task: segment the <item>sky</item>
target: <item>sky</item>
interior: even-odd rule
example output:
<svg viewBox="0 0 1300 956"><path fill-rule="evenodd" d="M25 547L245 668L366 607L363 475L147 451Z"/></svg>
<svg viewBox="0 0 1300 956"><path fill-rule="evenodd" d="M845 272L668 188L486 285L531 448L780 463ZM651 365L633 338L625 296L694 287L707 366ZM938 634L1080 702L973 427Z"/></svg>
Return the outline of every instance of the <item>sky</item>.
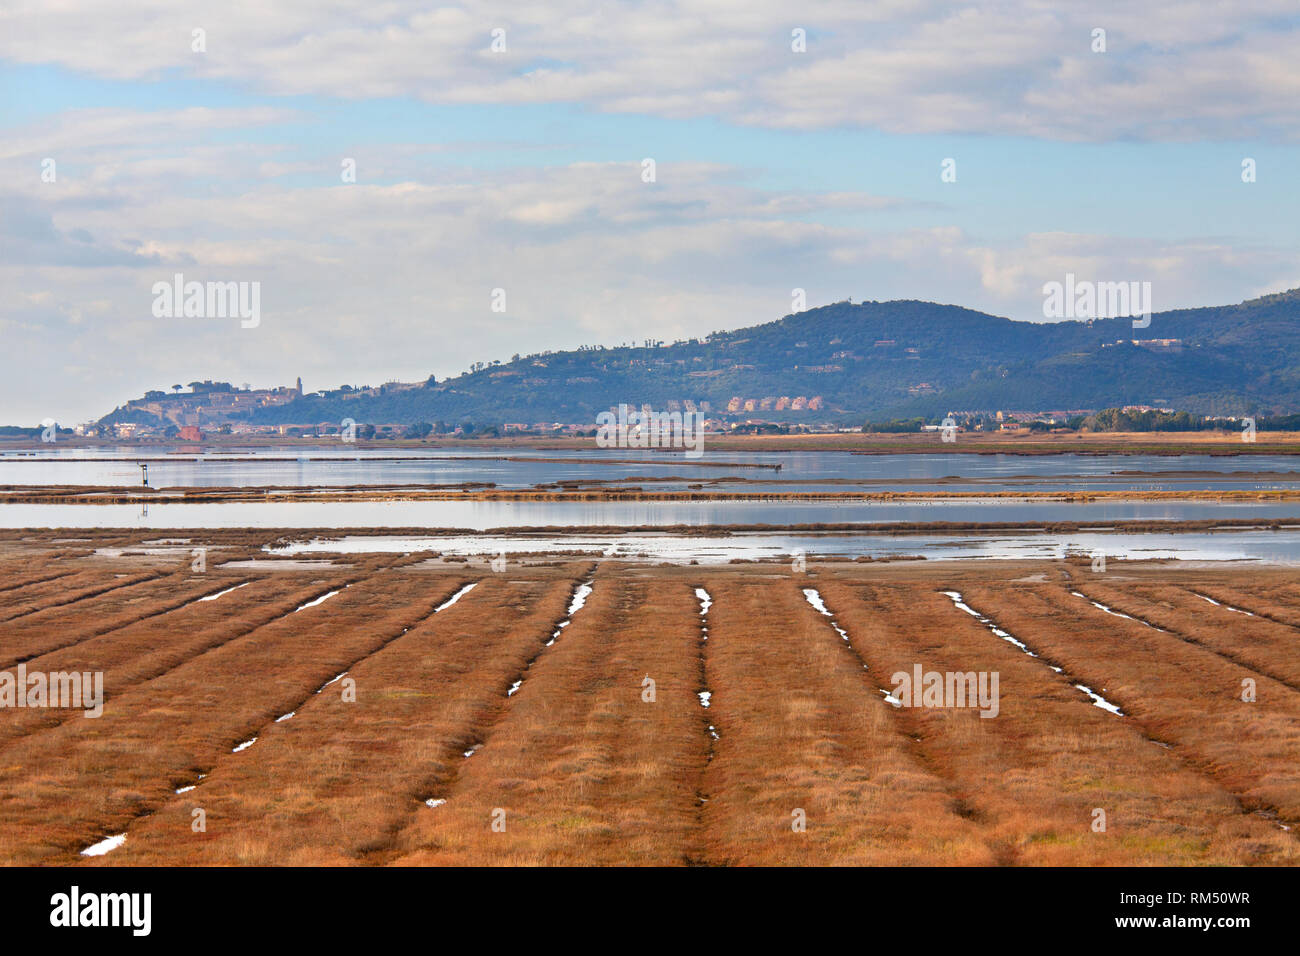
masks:
<svg viewBox="0 0 1300 956"><path fill-rule="evenodd" d="M1155 310L1230 303L1300 286L1300 65L1300 8L1291 0L1159 0L1077 3L1018 0L963 4L925 0L618 2L413 3L405 0L190 3L183 0L5 0L0 22L0 424L81 423L151 389L209 379L270 388L302 378L306 390L455 376L471 364L549 349L695 337L787 316L802 289L808 308L843 300L922 299L961 305L1016 319L1043 322L1044 284L1065 279L1150 282ZM182 281L258 284L258 322L166 310L155 288Z"/></svg>

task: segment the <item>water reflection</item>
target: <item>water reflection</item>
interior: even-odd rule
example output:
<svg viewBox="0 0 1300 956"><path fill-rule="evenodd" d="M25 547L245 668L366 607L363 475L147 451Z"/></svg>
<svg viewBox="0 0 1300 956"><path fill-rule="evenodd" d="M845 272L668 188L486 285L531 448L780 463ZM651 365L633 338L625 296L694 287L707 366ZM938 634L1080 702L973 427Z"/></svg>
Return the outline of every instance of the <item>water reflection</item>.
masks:
<svg viewBox="0 0 1300 956"><path fill-rule="evenodd" d="M1147 456L1066 454L1046 456L943 454L856 455L840 452L706 452L703 462L693 463L679 453L580 450L500 449L351 449L341 443L307 448L269 448L247 453L167 453L136 448L0 451L0 485L139 485L140 466L147 463L153 487L222 487L453 484L488 481L504 488L524 488L567 481L656 479L652 487L667 490L717 478L745 479L745 485L770 490L826 490L814 481L852 481L877 490L1014 490L1030 487L1048 490L1147 490L1293 487L1300 478L1300 460L1287 456Z"/></svg>
<svg viewBox="0 0 1300 956"><path fill-rule="evenodd" d="M1198 501L1107 501L1080 503L1002 499L947 499L926 501L792 501L770 500L694 501L436 501L346 502L234 502L203 504L171 504L154 502L141 511L138 505L0 505L0 528L118 528L139 525L155 528L311 528L420 527L483 530L510 527L649 527L733 525L740 526L902 522L1019 523L1234 520L1300 519L1300 502L1273 503Z"/></svg>
<svg viewBox="0 0 1300 956"><path fill-rule="evenodd" d="M810 563L819 558L892 558L922 555L926 560L991 559L1061 559L1068 555L1106 554L1112 561L1147 559L1265 562L1275 564L1300 564L1300 530L1197 533L1072 533L892 536L877 534L830 535L741 533L724 537L659 535L601 535L529 536L523 535L447 536L348 536L299 542L266 551L281 555L375 552L435 552L453 556L522 555L578 553L618 560L648 560L652 562L718 564L736 560L768 560L787 563L801 551Z"/></svg>

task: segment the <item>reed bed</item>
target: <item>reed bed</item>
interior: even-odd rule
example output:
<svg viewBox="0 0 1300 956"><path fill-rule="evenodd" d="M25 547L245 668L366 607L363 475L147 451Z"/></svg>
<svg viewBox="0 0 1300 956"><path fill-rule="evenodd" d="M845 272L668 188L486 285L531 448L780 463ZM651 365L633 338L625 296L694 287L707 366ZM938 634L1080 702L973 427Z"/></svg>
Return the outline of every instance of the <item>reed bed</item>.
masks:
<svg viewBox="0 0 1300 956"><path fill-rule="evenodd" d="M559 864L648 865L680 864L699 851L694 845L699 785L707 748L707 728L699 698L700 608L688 583L614 565L601 568L585 605L522 676L517 692L502 702L499 719L476 741L482 745L469 759L460 755L458 774L430 796L447 800L445 804L422 809L396 839L396 862L403 865L555 865ZM647 700L647 677L653 681L653 700Z"/></svg>
<svg viewBox="0 0 1300 956"><path fill-rule="evenodd" d="M351 667L347 676L355 681L355 701L346 701L339 681L310 696L288 720L268 723L248 752L222 755L196 790L172 797L156 815L133 826L126 844L106 862L129 865L162 863L338 865L381 862L390 855L395 834L418 814L432 812L421 802L455 775L466 749L485 732L515 675L546 641L572 590L571 574L489 576L458 600ZM463 586L460 578L420 574L425 586L442 592ZM190 829L193 807L205 808L210 822L205 833L195 835Z"/></svg>
<svg viewBox="0 0 1300 956"><path fill-rule="evenodd" d="M1278 816L1282 824L1294 827L1300 820L1300 693L1207 650L1141 624L1110 615L1056 585L971 589L967 600L1014 634L1023 634L1072 674L1122 707L1147 736L1168 746L1188 766L1218 782L1249 811ZM1257 701L1242 701L1243 683L1247 678L1256 682Z"/></svg>
<svg viewBox="0 0 1300 956"><path fill-rule="evenodd" d="M80 709L0 708L0 862L11 864L160 865L1294 865L1300 862L1300 598L1288 569L1118 561L1094 575L1086 559L990 562L811 562L805 572L777 562L684 568L545 554L494 573L483 563L431 560L428 552L323 556L319 567L269 560L263 545L322 532L221 529L201 532L104 529L72 532L0 531L0 663L42 672L103 673L104 715L87 720ZM982 719L978 707L892 707L893 674L923 671L999 673L998 716ZM949 590L1036 653L1033 658L954 605ZM79 850L122 832L127 841L104 857L79 857ZM1124 711L1120 717L1094 706L1081 683ZM208 548L206 573L190 569L190 547ZM588 581L593 590L572 614L575 592ZM814 589L830 617L812 606L802 589ZM1127 618L1110 614L1070 592L1079 591ZM697 588L712 601L703 619Z"/></svg>
<svg viewBox="0 0 1300 956"><path fill-rule="evenodd" d="M1300 862L1300 847L1274 824L1242 812L1233 796L1219 784L1184 765L1175 753L1153 743L1132 720L1101 709L1073 685L1076 676L1056 673L1044 656L1033 658L954 605L952 599L936 590L844 584L827 580L822 591L873 670L880 674L911 673L916 664L938 673L998 672L999 704L996 716L985 718L973 707L904 708L898 712L929 762L945 776L975 816L1002 863L1021 865L1228 865L1246 863ZM1001 600L993 599L990 607L975 605L1042 656L1040 627L1020 632L1000 619ZM1094 829L1098 809L1104 813L1105 830Z"/></svg>

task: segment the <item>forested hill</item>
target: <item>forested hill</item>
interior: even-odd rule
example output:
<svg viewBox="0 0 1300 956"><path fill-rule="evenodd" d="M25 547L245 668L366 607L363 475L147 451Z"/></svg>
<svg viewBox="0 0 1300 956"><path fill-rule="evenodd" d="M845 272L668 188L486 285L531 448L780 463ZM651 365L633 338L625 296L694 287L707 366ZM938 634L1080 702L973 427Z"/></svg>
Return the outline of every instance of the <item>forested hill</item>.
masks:
<svg viewBox="0 0 1300 956"><path fill-rule="evenodd" d="M752 327L712 334L706 340L544 353L496 362L444 381L374 396L309 395L283 406L259 409L255 423L337 421L348 416L359 422L594 422L596 413L622 402L667 410L675 403L708 401L715 414L724 413L731 398L755 399L755 410L736 416L774 420L858 420L943 414L955 410L1072 410L1135 404L1165 405L1206 414L1300 412L1300 289L1235 305L1155 313L1148 328L1134 329L1129 318L1041 323L1014 321L962 308L919 301L836 303ZM762 408L762 399L822 398L819 410Z"/></svg>

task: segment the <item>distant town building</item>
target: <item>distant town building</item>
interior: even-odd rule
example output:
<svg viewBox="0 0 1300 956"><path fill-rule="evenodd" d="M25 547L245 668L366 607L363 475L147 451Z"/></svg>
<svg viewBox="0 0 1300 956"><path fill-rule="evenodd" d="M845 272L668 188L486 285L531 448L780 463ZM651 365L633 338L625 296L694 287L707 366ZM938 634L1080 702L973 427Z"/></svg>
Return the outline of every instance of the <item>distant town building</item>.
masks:
<svg viewBox="0 0 1300 956"><path fill-rule="evenodd" d="M119 413L139 413L144 422L153 421L153 427L172 425L182 428L189 426L199 427L233 423L250 419L254 411L263 407L287 404L301 396L301 378L295 386L265 389L234 388L230 383L207 381L189 383L189 392L178 390L172 393L156 390L147 391L141 399L132 400L119 409ZM139 433L140 423L132 429L132 436Z"/></svg>

